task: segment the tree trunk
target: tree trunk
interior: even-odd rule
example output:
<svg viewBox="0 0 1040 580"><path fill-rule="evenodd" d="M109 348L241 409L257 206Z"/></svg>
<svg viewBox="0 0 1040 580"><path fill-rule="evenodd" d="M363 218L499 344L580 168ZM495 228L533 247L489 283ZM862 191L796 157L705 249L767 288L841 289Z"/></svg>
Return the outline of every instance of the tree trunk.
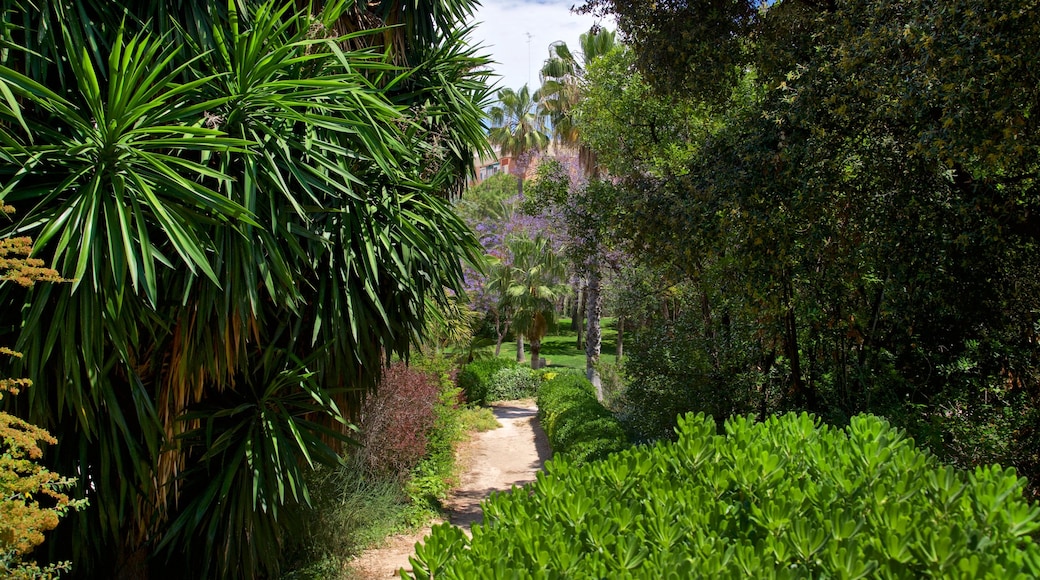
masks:
<svg viewBox="0 0 1040 580"><path fill-rule="evenodd" d="M578 297L576 311L576 347L580 350L584 350L584 339L583 341L585 310L588 293L587 288L583 290L579 284Z"/></svg>
<svg viewBox="0 0 1040 580"><path fill-rule="evenodd" d="M501 349L505 336L508 332L509 325L507 324L503 325L501 321L501 317L496 308L495 319L495 326L497 337L495 351L495 357L497 358L500 354Z"/></svg>
<svg viewBox="0 0 1040 580"><path fill-rule="evenodd" d="M785 271L782 291L782 295L786 311L783 315L784 351L791 367L791 384L787 396L797 405L810 411L816 412L816 403L814 391L807 387L802 376L800 349L798 342L797 322L793 295L794 291L790 273Z"/></svg>
<svg viewBox="0 0 1040 580"><path fill-rule="evenodd" d="M600 282L599 261L597 256L592 262L589 273L586 291L587 336L586 347L586 372L588 380L592 383L595 388L598 400L603 401L603 393L599 375L596 367L599 361L601 350L601 330L600 319L602 308L602 302L600 288Z"/></svg>
<svg viewBox="0 0 1040 580"><path fill-rule="evenodd" d="M576 284L570 310L571 317L570 330L577 331L581 326L578 319L580 306L579 304L580 300L581 291L580 284Z"/></svg>
<svg viewBox="0 0 1040 580"><path fill-rule="evenodd" d="M616 357L617 363L620 363L623 357L623 345L624 325L625 319L623 315L618 315L617 320L617 329L616 348L617 346Z"/></svg>
<svg viewBox="0 0 1040 580"><path fill-rule="evenodd" d="M533 340L530 342L531 360L531 369L536 370L541 367L540 352L541 344L541 340Z"/></svg>
<svg viewBox="0 0 1040 580"><path fill-rule="evenodd" d="M114 575L117 580L147 580L149 577L149 569L148 565L149 551L143 547L130 551L131 549L125 546L120 548L117 558L117 563L116 570Z"/></svg>
<svg viewBox="0 0 1040 580"><path fill-rule="evenodd" d="M519 364L525 362L524 341L522 333L517 333L517 351L516 360Z"/></svg>

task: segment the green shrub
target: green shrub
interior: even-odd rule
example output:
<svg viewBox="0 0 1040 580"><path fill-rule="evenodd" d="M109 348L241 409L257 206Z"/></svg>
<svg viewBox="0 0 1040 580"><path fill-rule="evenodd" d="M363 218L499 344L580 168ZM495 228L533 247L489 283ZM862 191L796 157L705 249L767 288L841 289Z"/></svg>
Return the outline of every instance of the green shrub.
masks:
<svg viewBox="0 0 1040 580"><path fill-rule="evenodd" d="M479 405L483 405L490 401L488 397L492 379L497 372L505 368L509 368L518 366L516 362L511 360L496 357L476 360L466 365L458 375L457 382L468 402Z"/></svg>
<svg viewBox="0 0 1040 580"><path fill-rule="evenodd" d="M415 525L423 523L426 516L435 513L440 507L440 501L446 497L455 479L455 446L465 438L466 428L463 423L460 401L462 393L455 380L455 368L451 360L439 355L414 357L410 365L434 378L438 386L438 395L433 405L434 423L427 439L426 455L412 471L406 489L412 505L417 507L413 519Z"/></svg>
<svg viewBox="0 0 1040 580"><path fill-rule="evenodd" d="M500 369L491 378L486 398L487 402L496 401L522 399L534 397L537 393L541 380L537 374L528 367L516 365Z"/></svg>
<svg viewBox="0 0 1040 580"><path fill-rule="evenodd" d="M471 540L449 526L438 526L413 557L414 578L825 578L1035 578L1040 576L1040 548L1035 542L1040 523L1040 507L1021 498L1024 480L997 466L966 471L943 465L883 420L872 416L855 416L845 430L822 426L812 416L791 414L759 423L741 417L726 422L724 435L717 435L715 421L702 415L680 417L677 441L633 448L598 462L577 466L565 459L551 461L532 488L494 495L484 504L485 525L473 527Z"/></svg>
<svg viewBox="0 0 1040 580"><path fill-rule="evenodd" d="M285 547L290 569L282 580L322 579L341 576L344 561L381 541L388 535L423 525L438 512L439 504L450 489L455 476L455 447L463 438L473 419L459 404L461 391L455 384L453 362L443 357L416 355L407 366L400 362L392 366L382 387L369 401L369 432L361 437L369 445L358 448L340 467L316 469L308 478L313 505L297 515L305 522L304 533L290 539ZM416 459L414 454L420 443L423 455Z"/></svg>
<svg viewBox="0 0 1040 580"><path fill-rule="evenodd" d="M768 372L761 372L761 361L768 356L758 351L759 346L743 341L726 339L726 347L720 349L713 333L705 330L699 301L686 294L677 319L670 321L657 321L639 329L629 342L624 361L624 386L610 397L610 401L633 441L675 440L676 418L687 413L706 413L721 423L728 417L754 413L777 414L790 409L779 409L778 405L784 400L782 393L784 360L776 357Z"/></svg>
<svg viewBox="0 0 1040 580"><path fill-rule="evenodd" d="M605 408L597 401L593 386L582 375L573 373L560 373L545 381L539 389L537 402L539 419L555 455L566 454L572 462L580 463L600 459L613 452L627 448L628 444L623 428L610 411ZM551 373L543 375L549 377Z"/></svg>

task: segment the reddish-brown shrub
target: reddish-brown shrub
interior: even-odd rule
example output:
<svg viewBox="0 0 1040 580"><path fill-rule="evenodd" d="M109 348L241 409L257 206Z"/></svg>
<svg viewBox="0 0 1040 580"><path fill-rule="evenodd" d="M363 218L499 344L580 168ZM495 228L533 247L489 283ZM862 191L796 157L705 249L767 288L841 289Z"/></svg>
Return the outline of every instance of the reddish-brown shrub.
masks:
<svg viewBox="0 0 1040 580"><path fill-rule="evenodd" d="M368 468L379 475L405 475L426 455L428 439L436 418L434 408L438 398L439 388L437 377L401 363L394 363L386 372L376 392L368 396L362 410L360 429L360 441L362 445L358 452L359 457Z"/></svg>

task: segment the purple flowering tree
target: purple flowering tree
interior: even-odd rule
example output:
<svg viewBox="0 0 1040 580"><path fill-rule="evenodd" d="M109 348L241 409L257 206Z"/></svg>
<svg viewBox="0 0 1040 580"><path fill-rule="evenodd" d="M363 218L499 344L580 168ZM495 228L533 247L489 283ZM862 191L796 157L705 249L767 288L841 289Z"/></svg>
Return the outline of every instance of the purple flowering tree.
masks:
<svg viewBox="0 0 1040 580"><path fill-rule="evenodd" d="M520 211L522 197L516 193L516 176L499 173L467 191L456 204L456 210L475 232L483 247L489 265L483 272L472 266L466 269L466 287L471 309L485 314L493 328L496 336L495 356L500 355L502 342L513 326L516 309L506 298L508 289L513 282L517 265L509 240L545 238L549 241L545 247L553 256L562 255L562 247L551 227L554 222L548 216L530 215ZM521 331L518 335L518 361L522 363L525 359L523 335Z"/></svg>
<svg viewBox="0 0 1040 580"><path fill-rule="evenodd" d="M574 277L584 283L586 327L586 375L597 388L598 395L602 397L597 369L601 348L601 323L604 269L607 264L620 263L617 249L612 248L606 230L611 220L611 213L617 205L612 199L620 193L611 181L597 178L585 178L579 162L565 159L544 159L538 168L538 176L529 188L524 209L554 223L563 234L558 238L565 241L565 251L574 271Z"/></svg>

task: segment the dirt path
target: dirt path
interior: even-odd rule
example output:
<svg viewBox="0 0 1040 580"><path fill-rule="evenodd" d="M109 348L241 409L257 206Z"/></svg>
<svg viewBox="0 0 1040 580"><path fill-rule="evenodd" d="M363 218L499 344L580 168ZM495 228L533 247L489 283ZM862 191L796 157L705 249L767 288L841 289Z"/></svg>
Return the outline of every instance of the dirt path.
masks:
<svg viewBox="0 0 1040 580"><path fill-rule="evenodd" d="M549 457L550 451L545 435L537 421L534 400L498 402L492 409L502 428L477 434L459 450L459 460L464 470L459 487L445 503L450 521L468 531L470 525L481 522L480 502L492 492L498 490L507 490L514 485L520 486L535 481L535 474ZM379 580L395 577L400 567L409 568L408 558L414 553L414 546L429 533L428 527L417 534L390 537L385 547L366 551L351 563L351 578L366 580Z"/></svg>

